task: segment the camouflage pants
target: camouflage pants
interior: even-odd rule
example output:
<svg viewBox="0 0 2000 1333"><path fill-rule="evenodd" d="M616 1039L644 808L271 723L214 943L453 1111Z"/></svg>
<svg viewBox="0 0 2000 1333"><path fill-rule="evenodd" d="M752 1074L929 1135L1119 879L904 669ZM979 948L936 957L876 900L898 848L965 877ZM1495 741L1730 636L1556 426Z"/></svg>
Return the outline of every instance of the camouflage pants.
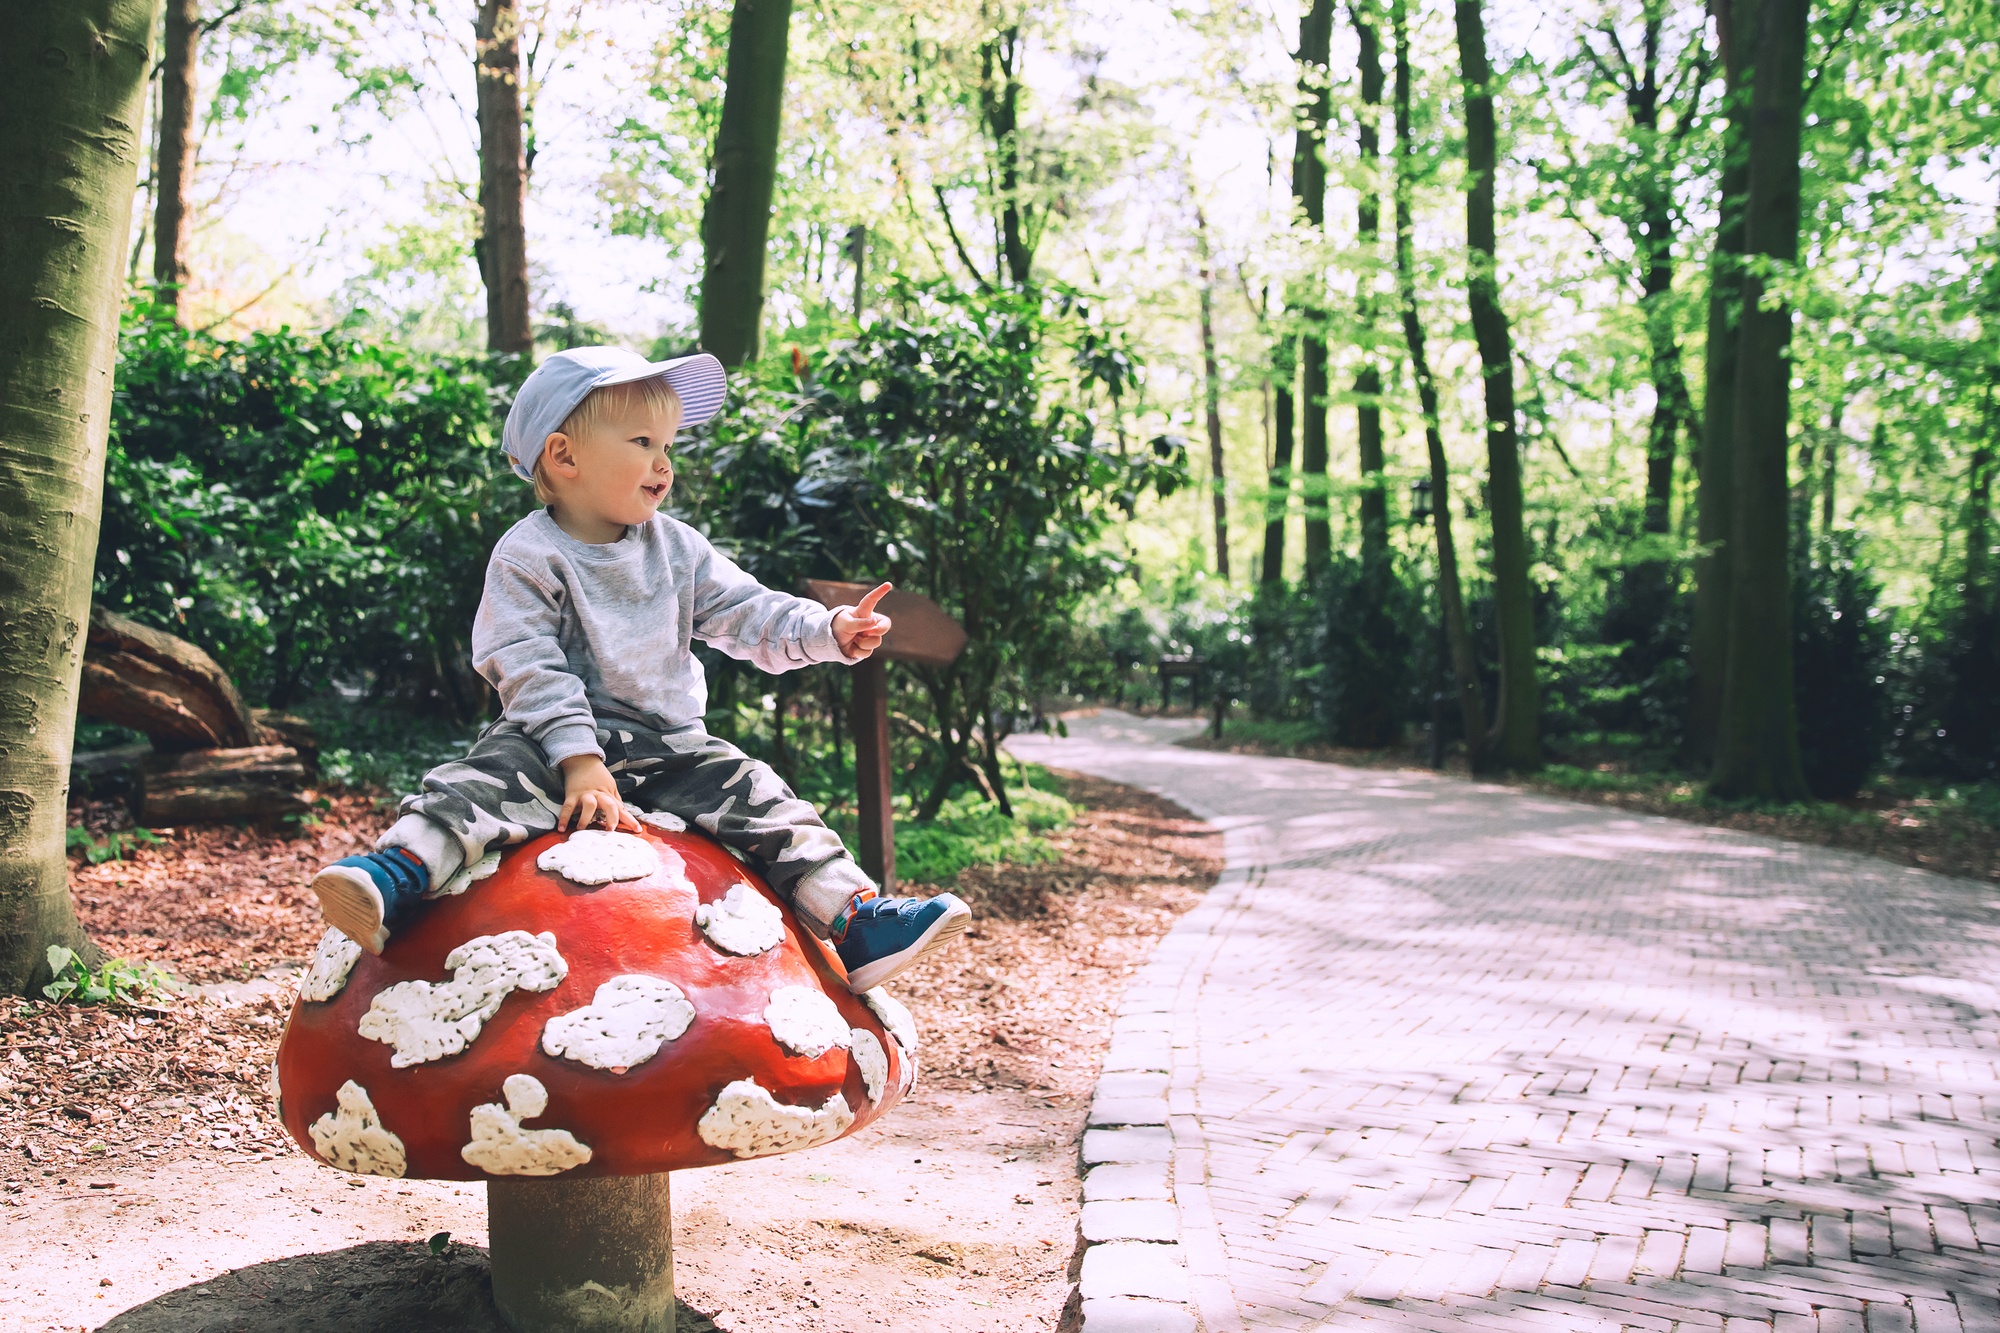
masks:
<svg viewBox="0 0 2000 1333"><path fill-rule="evenodd" d="M618 719L601 719L597 737L622 799L637 809L675 815L746 856L816 933L822 934L855 892L873 885L809 803L797 797L770 767L698 727L665 733ZM503 719L486 728L465 758L430 770L420 792L402 800L401 817L377 845L405 847L423 859L436 883L495 848L517 844L554 829L563 802L564 778L520 725Z"/></svg>

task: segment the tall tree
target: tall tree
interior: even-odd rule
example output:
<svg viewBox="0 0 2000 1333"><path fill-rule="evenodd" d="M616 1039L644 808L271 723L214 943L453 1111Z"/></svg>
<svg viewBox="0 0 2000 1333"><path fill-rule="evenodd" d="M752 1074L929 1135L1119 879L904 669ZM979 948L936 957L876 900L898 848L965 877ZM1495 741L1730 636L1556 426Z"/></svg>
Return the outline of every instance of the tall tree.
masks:
<svg viewBox="0 0 2000 1333"><path fill-rule="evenodd" d="M1414 229L1412 200L1415 160L1411 107L1411 77L1406 0L1391 0L1390 13L1395 54L1394 114L1396 145L1393 187L1395 215L1395 263L1402 324L1422 412L1429 464L1438 573L1438 598L1459 704L1469 763L1475 772L1485 768L1487 735L1482 694L1463 601L1452 524L1449 470L1439 423L1438 394L1428 361L1425 334L1418 305L1414 267Z"/></svg>
<svg viewBox="0 0 2000 1333"><path fill-rule="evenodd" d="M189 275L186 253L188 197L195 157L194 115L197 91L199 43L202 32L198 0L166 0L160 68L161 89L155 159L154 258L155 301L178 312L181 294Z"/></svg>
<svg viewBox="0 0 2000 1333"><path fill-rule="evenodd" d="M1297 334L1287 331L1276 340L1272 352L1273 404L1273 451L1269 474L1261 581L1267 588L1281 587L1284 580L1285 536L1290 495L1295 433L1294 408L1294 388L1297 377Z"/></svg>
<svg viewBox="0 0 2000 1333"><path fill-rule="evenodd" d="M114 361L154 16L153 0L52 0L0 6L0 331L0 550L0 774L0 988L19 994L47 974L45 951L52 945L88 949L69 896L64 844L69 764L97 540Z"/></svg>
<svg viewBox="0 0 2000 1333"><path fill-rule="evenodd" d="M1737 362L1744 241L1744 198L1748 180L1749 89L1746 45L1760 0L1708 0L1724 75L1723 161L1720 173L1718 225L1710 263L1705 356L1705 400L1698 456L1696 594L1689 646L1690 688L1687 747L1691 760L1705 763L1713 758L1726 672L1732 561L1731 538Z"/></svg>
<svg viewBox="0 0 2000 1333"><path fill-rule="evenodd" d="M480 136L480 200L482 217L479 258L487 295L487 345L492 351L527 356L533 344L524 218L528 166L523 128L519 8L516 0L481 0L475 27L477 119Z"/></svg>
<svg viewBox="0 0 2000 1333"><path fill-rule="evenodd" d="M996 245L1006 277L1017 288L1025 290L1030 283L1035 245L1033 211L1024 197L1025 182L1021 158L1020 127L1020 99L1023 87L1020 65L1024 51L1020 24L1016 22L995 28L981 47L979 98L981 117L993 146L991 185L997 209Z"/></svg>
<svg viewBox="0 0 2000 1333"><path fill-rule="evenodd" d="M1305 488L1304 552L1308 579L1330 563L1332 553L1328 485L1328 362L1322 282L1316 273L1311 280L1310 299L1301 308L1305 323L1302 386L1301 470ZM1312 0L1302 17L1298 57L1300 94L1304 113L1295 147L1293 189L1309 226L1316 235L1324 230L1325 214L1327 128L1331 118L1330 50L1333 15L1333 0Z"/></svg>
<svg viewBox="0 0 2000 1333"><path fill-rule="evenodd" d="M1505 767L1530 768L1540 763L1539 706L1532 589L1530 585L1510 327L1501 304L1496 267L1495 205L1497 142L1492 83L1481 0L1456 0L1455 13L1465 111L1467 168L1468 301L1483 371L1488 461L1488 501L1492 524L1494 597L1500 644L1500 681L1491 740L1491 758Z"/></svg>
<svg viewBox="0 0 2000 1333"><path fill-rule="evenodd" d="M1204 212L1197 205L1195 217L1199 267L1200 334L1203 352L1206 432L1211 462L1213 522L1216 573L1225 580L1230 576L1228 537L1226 475L1220 407L1220 380L1214 328L1214 283L1208 230Z"/></svg>
<svg viewBox="0 0 2000 1333"><path fill-rule="evenodd" d="M1727 654L1711 791L1720 797L1790 801L1808 796L1800 760L1794 699L1788 489L1791 307L1766 286L1763 269L1748 265L1743 271L1735 399L1730 540L1731 564ZM1751 63L1753 69L1744 212L1745 254L1789 266L1798 256L1804 63L1810 0L1758 0Z"/></svg>
<svg viewBox="0 0 2000 1333"><path fill-rule="evenodd" d="M1359 312L1364 341L1364 363L1357 375L1353 390L1357 405L1358 464L1362 486L1359 506L1363 559L1372 570L1388 550L1388 499L1383 485L1385 464L1380 398L1383 380L1372 349L1374 327L1373 270L1365 268ZM1378 241L1380 214L1380 110L1384 96L1377 0L1351 0L1350 9L1357 36L1361 102L1358 130L1361 182L1357 211L1358 243L1372 263Z"/></svg>
<svg viewBox="0 0 2000 1333"><path fill-rule="evenodd" d="M727 366L739 366L757 356L764 296L765 252L771 214L786 67L791 0L736 0L731 18L723 103L714 146L712 182L701 225L705 264L700 303L701 343Z"/></svg>

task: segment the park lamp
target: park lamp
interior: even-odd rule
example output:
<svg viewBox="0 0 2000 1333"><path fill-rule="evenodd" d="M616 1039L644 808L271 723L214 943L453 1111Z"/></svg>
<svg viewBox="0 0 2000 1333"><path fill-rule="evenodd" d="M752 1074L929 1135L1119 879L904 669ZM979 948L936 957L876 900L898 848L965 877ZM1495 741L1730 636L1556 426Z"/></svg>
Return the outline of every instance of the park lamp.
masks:
<svg viewBox="0 0 2000 1333"><path fill-rule="evenodd" d="M1433 488L1431 479L1426 476L1413 481L1410 486L1411 496L1411 519L1413 523L1428 523L1434 515Z"/></svg>

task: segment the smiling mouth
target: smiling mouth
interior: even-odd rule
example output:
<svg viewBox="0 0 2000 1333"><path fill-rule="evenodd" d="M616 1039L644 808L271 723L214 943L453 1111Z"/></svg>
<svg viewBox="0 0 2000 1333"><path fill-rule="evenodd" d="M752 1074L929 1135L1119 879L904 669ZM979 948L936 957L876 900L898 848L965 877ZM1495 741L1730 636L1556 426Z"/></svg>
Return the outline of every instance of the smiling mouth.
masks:
<svg viewBox="0 0 2000 1333"><path fill-rule="evenodd" d="M668 488L665 483L653 485L646 485L641 487L642 492L654 499L659 500L663 498Z"/></svg>

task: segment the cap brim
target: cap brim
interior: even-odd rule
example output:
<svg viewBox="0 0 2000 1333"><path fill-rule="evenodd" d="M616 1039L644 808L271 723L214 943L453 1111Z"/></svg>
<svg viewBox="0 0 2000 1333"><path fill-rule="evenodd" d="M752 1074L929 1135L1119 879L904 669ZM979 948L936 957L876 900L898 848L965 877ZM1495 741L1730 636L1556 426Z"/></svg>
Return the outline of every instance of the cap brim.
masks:
<svg viewBox="0 0 2000 1333"><path fill-rule="evenodd" d="M686 430L703 425L719 411L726 393L726 374L717 358L707 353L698 353L690 356L605 372L591 382L592 389L658 378L665 380L681 400L683 411L680 428Z"/></svg>

